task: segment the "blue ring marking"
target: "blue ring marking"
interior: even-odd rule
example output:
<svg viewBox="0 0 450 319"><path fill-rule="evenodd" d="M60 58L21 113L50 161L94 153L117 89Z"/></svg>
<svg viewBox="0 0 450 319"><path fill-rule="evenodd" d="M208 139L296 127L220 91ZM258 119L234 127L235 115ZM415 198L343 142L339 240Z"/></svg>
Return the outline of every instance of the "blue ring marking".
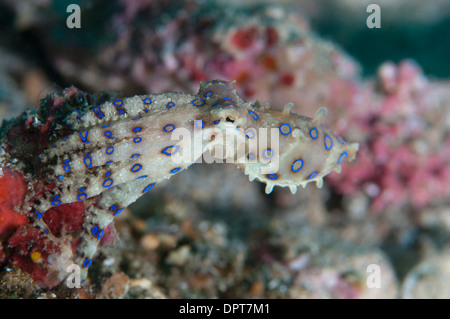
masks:
<svg viewBox="0 0 450 319"><path fill-rule="evenodd" d="M309 175L308 179L311 179L317 176L318 174L317 170L316 172L313 172L313 173Z"/></svg>
<svg viewBox="0 0 450 319"><path fill-rule="evenodd" d="M152 103L152 100L149 98L145 98L143 101L144 104L148 105Z"/></svg>
<svg viewBox="0 0 450 319"><path fill-rule="evenodd" d="M38 219L42 218L43 214L44 213L38 212L36 212L36 218Z"/></svg>
<svg viewBox="0 0 450 319"><path fill-rule="evenodd" d="M234 100L233 100L229 98L225 98L227 97L223 98L224 101L232 101L230 102L235 103Z"/></svg>
<svg viewBox="0 0 450 319"><path fill-rule="evenodd" d="M209 97L214 93L211 91L207 91L204 95L204 97Z"/></svg>
<svg viewBox="0 0 450 319"><path fill-rule="evenodd" d="M140 157L140 154L134 154L129 158L134 159Z"/></svg>
<svg viewBox="0 0 450 319"><path fill-rule="evenodd" d="M134 143L140 143L142 140L142 138L140 137L136 137L133 139Z"/></svg>
<svg viewBox="0 0 450 319"><path fill-rule="evenodd" d="M67 159L62 162L64 163L69 163L70 161L70 159Z"/></svg>
<svg viewBox="0 0 450 319"><path fill-rule="evenodd" d="M113 180L109 178L107 179L103 182L102 186L106 188L109 187L113 184ZM106 185L107 183L108 181L108 185Z"/></svg>
<svg viewBox="0 0 450 319"><path fill-rule="evenodd" d="M143 189L142 193L145 193L153 188L155 185L156 184L152 183L150 184Z"/></svg>
<svg viewBox="0 0 450 319"><path fill-rule="evenodd" d="M324 139L324 143L327 150L330 150L333 146L333 142L330 136L329 135L325 135ZM327 140L327 138L330 143L330 145L328 145Z"/></svg>
<svg viewBox="0 0 450 319"><path fill-rule="evenodd" d="M59 200L54 200L53 202L52 200L52 205L55 206L59 206L61 203L61 201Z"/></svg>
<svg viewBox="0 0 450 319"><path fill-rule="evenodd" d="M100 230L102 231L98 232L97 237L98 240L102 238L104 234L104 230Z"/></svg>
<svg viewBox="0 0 450 319"><path fill-rule="evenodd" d="M269 159L273 157L274 153L269 147L268 149L267 149L263 152L263 156L267 159ZM271 155L269 156L267 156L267 152L270 151L271 153Z"/></svg>
<svg viewBox="0 0 450 319"><path fill-rule="evenodd" d="M337 136L335 136L338 141L343 145L346 143Z"/></svg>
<svg viewBox="0 0 450 319"><path fill-rule="evenodd" d="M176 146L169 146L163 149L162 152L164 154L170 156L176 153L179 149L179 147L175 145ZM174 148L176 149L173 151L171 152L167 150L172 149Z"/></svg>
<svg viewBox="0 0 450 319"><path fill-rule="evenodd" d="M299 171L303 168L304 162L302 159L297 159L297 160L293 162L291 169L293 172L297 172ZM295 169L294 167L296 166L297 162L301 162L301 164L299 168Z"/></svg>
<svg viewBox="0 0 450 319"><path fill-rule="evenodd" d="M318 134L319 134L317 129L316 128L312 128L310 131L310 135L312 139L316 139L318 138ZM313 134L314 131L314 136Z"/></svg>
<svg viewBox="0 0 450 319"><path fill-rule="evenodd" d="M105 137L111 137L112 135L111 131L105 131L104 133Z"/></svg>
<svg viewBox="0 0 450 319"><path fill-rule="evenodd" d="M105 165L107 165L112 163L112 161L109 161L104 164Z"/></svg>
<svg viewBox="0 0 450 319"><path fill-rule="evenodd" d="M106 150L106 154L110 155L111 154L114 152L114 147L112 146L108 147Z"/></svg>
<svg viewBox="0 0 450 319"><path fill-rule="evenodd" d="M338 159L337 165L340 165L344 163L348 157L348 153L347 152L343 152L340 156L339 161Z"/></svg>
<svg viewBox="0 0 450 319"><path fill-rule="evenodd" d="M172 124L169 124L167 125L162 129L166 132L172 132L175 128L176 127Z"/></svg>
<svg viewBox="0 0 450 319"><path fill-rule="evenodd" d="M268 174L267 177L272 180L274 180L278 179L278 176L275 174Z"/></svg>
<svg viewBox="0 0 450 319"><path fill-rule="evenodd" d="M67 172L70 172L71 171L71 167L70 164L67 164L63 166L63 170Z"/></svg>
<svg viewBox="0 0 450 319"><path fill-rule="evenodd" d="M216 125L221 121L219 120L217 120L213 123Z"/></svg>
<svg viewBox="0 0 450 319"><path fill-rule="evenodd" d="M292 130L290 125L285 123L286 124L282 124L279 129L280 129L281 134L284 135L288 135L290 134ZM285 126L287 126L289 130L287 133L284 133L282 128Z"/></svg>
<svg viewBox="0 0 450 319"><path fill-rule="evenodd" d="M99 118L102 119L104 117L104 113L103 112L99 112L101 113L98 113Z"/></svg>
<svg viewBox="0 0 450 319"><path fill-rule="evenodd" d="M114 211L116 209L116 205L112 205L109 209L109 210Z"/></svg>
<svg viewBox="0 0 450 319"><path fill-rule="evenodd" d="M178 172L182 169L179 167L173 169L169 172L173 174Z"/></svg>
<svg viewBox="0 0 450 319"><path fill-rule="evenodd" d="M137 133L143 130L142 129L141 127L136 127L132 130L136 133Z"/></svg>
<svg viewBox="0 0 450 319"><path fill-rule="evenodd" d="M250 153L249 155L249 159L253 159L256 157L254 155Z"/></svg>
<svg viewBox="0 0 450 319"><path fill-rule="evenodd" d="M49 198L52 200L57 199L61 196L60 195L56 195L56 196Z"/></svg>
<svg viewBox="0 0 450 319"><path fill-rule="evenodd" d="M138 120L142 118L142 116L138 116L138 117L132 119L133 121Z"/></svg>
<svg viewBox="0 0 450 319"><path fill-rule="evenodd" d="M134 173L135 173L141 170L142 169L142 165L140 164L137 164L133 165L133 166L130 171Z"/></svg>
<svg viewBox="0 0 450 319"><path fill-rule="evenodd" d="M195 126L199 129L203 128L205 123L204 122L203 120L196 120L195 122ZM201 126L199 127L198 123L199 124L200 122Z"/></svg>
<svg viewBox="0 0 450 319"><path fill-rule="evenodd" d="M250 115L251 115L254 120L258 120L259 118L259 117L254 111L250 110L248 111Z"/></svg>
<svg viewBox="0 0 450 319"><path fill-rule="evenodd" d="M88 260L87 257L84 262L83 267L89 268L88 267L92 264L92 259Z"/></svg>
<svg viewBox="0 0 450 319"><path fill-rule="evenodd" d="M79 133L80 137L83 142L86 142L88 134L88 130L85 131L85 135L84 137L82 132Z"/></svg>
<svg viewBox="0 0 450 319"><path fill-rule="evenodd" d="M81 193L83 194L79 194L77 197L77 200L80 201L86 200L87 198L87 194L85 193ZM84 196L84 198L80 198L82 197Z"/></svg>
<svg viewBox="0 0 450 319"><path fill-rule="evenodd" d="M110 126L110 122L109 124L103 125L102 128L106 128Z"/></svg>
<svg viewBox="0 0 450 319"><path fill-rule="evenodd" d="M82 187L78 189L78 192L83 192L86 188L87 187Z"/></svg>
<svg viewBox="0 0 450 319"><path fill-rule="evenodd" d="M126 112L122 109L118 109L119 116L120 115L126 114L124 113Z"/></svg>
<svg viewBox="0 0 450 319"><path fill-rule="evenodd" d="M111 171L105 173L105 177L109 177L111 175Z"/></svg>
<svg viewBox="0 0 450 319"><path fill-rule="evenodd" d="M167 108L171 108L175 106L175 103L174 102L170 102L167 104Z"/></svg>
<svg viewBox="0 0 450 319"><path fill-rule="evenodd" d="M63 178L63 175L59 175L55 177L58 179L63 180L64 176Z"/></svg>
<svg viewBox="0 0 450 319"><path fill-rule="evenodd" d="M245 136L249 139L252 139L256 137L256 133L252 130L248 130L245 134L247 135ZM249 133L252 133L251 137L250 135L249 137Z"/></svg>
<svg viewBox="0 0 450 319"><path fill-rule="evenodd" d="M83 162L84 160L84 163L87 168L91 168L92 166L92 158L89 156L85 156Z"/></svg>
<svg viewBox="0 0 450 319"><path fill-rule="evenodd" d="M118 210L114 213L114 216L116 216L120 214L124 209L125 208L122 208Z"/></svg>
<svg viewBox="0 0 450 319"><path fill-rule="evenodd" d="M191 102L194 106L198 107L203 106L206 102L204 100L200 99L195 99ZM201 102L196 102L196 101L200 101Z"/></svg>
<svg viewBox="0 0 450 319"><path fill-rule="evenodd" d="M145 175L141 176L137 178L136 179L136 180L146 178L147 176L148 175Z"/></svg>
<svg viewBox="0 0 450 319"><path fill-rule="evenodd" d="M100 108L98 105L96 106L92 109L94 113L99 113L100 112Z"/></svg>
<svg viewBox="0 0 450 319"><path fill-rule="evenodd" d="M95 225L91 231L92 234L95 235L96 235L98 231L98 227Z"/></svg>
<svg viewBox="0 0 450 319"><path fill-rule="evenodd" d="M119 107L123 105L123 101L119 99L114 101L113 102L114 106Z"/></svg>

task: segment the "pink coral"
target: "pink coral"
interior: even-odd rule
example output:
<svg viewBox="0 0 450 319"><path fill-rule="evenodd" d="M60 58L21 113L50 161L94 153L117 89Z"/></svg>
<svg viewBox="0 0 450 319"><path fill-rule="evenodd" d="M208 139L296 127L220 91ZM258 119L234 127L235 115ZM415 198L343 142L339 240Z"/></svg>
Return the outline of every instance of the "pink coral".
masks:
<svg viewBox="0 0 450 319"><path fill-rule="evenodd" d="M443 103L439 102L448 98L448 93L434 88L427 80L416 65L408 60L397 66L389 62L381 66L379 72L380 87L384 90L380 93L372 93L372 98L360 104L351 106L344 115L354 125L347 131L354 136L359 135L359 140L365 142L360 149L358 164L344 169L343 174L330 176L329 181L340 191L347 194L353 194L359 189L370 186L372 190L369 195L373 198L373 208L378 211L385 209L389 205L403 205L408 203L419 208L436 200L450 197L449 174L449 158L445 146L450 138L444 122L445 116L436 123L434 117L436 112L442 112ZM428 96L433 96L434 100L425 99Z"/></svg>

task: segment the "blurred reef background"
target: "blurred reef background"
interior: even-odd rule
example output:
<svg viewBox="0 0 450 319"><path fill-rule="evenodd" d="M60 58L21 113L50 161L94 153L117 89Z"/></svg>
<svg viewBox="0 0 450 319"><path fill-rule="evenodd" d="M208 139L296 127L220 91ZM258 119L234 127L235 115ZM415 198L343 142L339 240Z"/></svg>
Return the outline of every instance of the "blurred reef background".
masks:
<svg viewBox="0 0 450 319"><path fill-rule="evenodd" d="M321 190L312 185L292 196L288 189L275 188L273 194L265 195L263 184L249 181L233 164L198 164L177 175L140 199L117 218L115 224L119 238L103 248L91 266L88 280L81 289L69 289L63 284L52 289L42 289L19 267L0 254L0 298L393 298L450 298L450 65L447 61L450 48L450 1L394 0L252 1L222 0L207 1L153 0L20 0L0 0L0 119L9 119L37 106L46 95L72 85L86 92L112 91L125 96L173 91L197 92L201 80L237 80L236 87L242 96L281 109L288 101L295 104L293 111L311 117L321 105L329 108L325 124L349 141L361 143L356 161L344 166L341 174L330 173ZM73 3L81 7L81 29L68 29L66 7ZM377 3L381 9L381 28L369 29L366 24L368 4ZM380 288L371 288L369 266L376 264L381 270ZM9 245L2 234L2 214L0 210L0 245ZM0 202L8 200L8 190L1 189Z"/></svg>

